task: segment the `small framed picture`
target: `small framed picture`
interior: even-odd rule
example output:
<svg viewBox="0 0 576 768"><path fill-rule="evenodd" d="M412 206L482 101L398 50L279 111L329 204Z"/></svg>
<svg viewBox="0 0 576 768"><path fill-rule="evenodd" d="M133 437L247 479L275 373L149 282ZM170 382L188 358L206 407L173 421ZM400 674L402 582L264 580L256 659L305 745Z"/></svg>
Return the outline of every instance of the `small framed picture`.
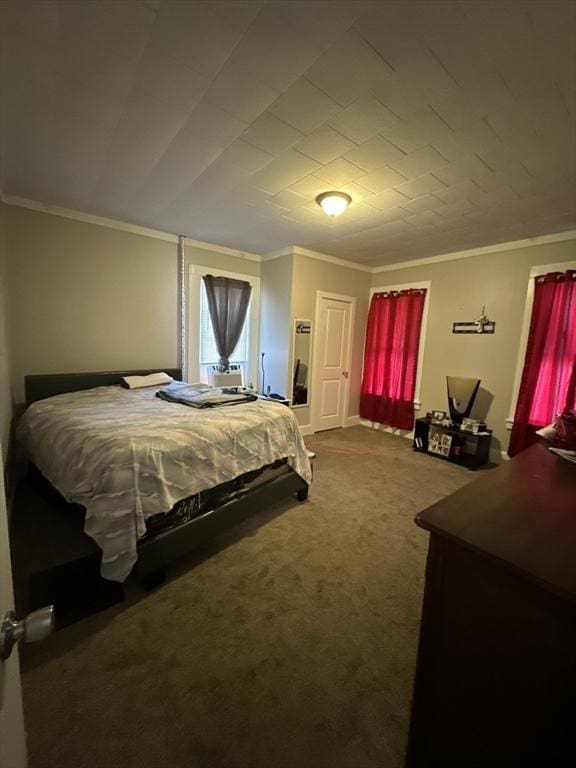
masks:
<svg viewBox="0 0 576 768"><path fill-rule="evenodd" d="M446 412L444 411L433 410L432 413L432 417L434 420L438 420L440 421L444 420L447 416Z"/></svg>

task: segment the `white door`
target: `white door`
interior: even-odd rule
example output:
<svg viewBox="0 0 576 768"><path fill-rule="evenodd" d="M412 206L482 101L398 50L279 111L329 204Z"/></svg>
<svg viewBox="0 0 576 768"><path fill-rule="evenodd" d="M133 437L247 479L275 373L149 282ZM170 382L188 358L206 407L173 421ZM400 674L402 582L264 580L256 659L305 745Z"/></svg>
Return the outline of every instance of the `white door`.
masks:
<svg viewBox="0 0 576 768"><path fill-rule="evenodd" d="M313 399L313 427L315 432L344 426L348 399L353 300L344 297L336 298L332 295L319 294L317 312L317 332L314 363L315 373Z"/></svg>
<svg viewBox="0 0 576 768"><path fill-rule="evenodd" d="M5 768L25 768L27 762L20 680L18 649L14 647L8 659L4 662L0 661L0 767ZM2 458L2 448L0 443L0 625L7 612L14 610L14 598L13 591L4 480L4 468Z"/></svg>

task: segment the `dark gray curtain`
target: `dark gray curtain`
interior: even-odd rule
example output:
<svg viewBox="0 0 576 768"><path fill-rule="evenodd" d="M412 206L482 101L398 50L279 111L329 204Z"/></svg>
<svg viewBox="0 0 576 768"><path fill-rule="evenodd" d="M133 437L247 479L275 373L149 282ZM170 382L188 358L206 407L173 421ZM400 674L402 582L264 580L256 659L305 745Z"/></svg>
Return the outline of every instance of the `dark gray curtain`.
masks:
<svg viewBox="0 0 576 768"><path fill-rule="evenodd" d="M220 356L219 364L222 370L227 370L229 363L229 358L233 353L237 345L245 322L251 294L251 285L247 282L229 278L207 275L203 277L206 290L209 310L217 348Z"/></svg>

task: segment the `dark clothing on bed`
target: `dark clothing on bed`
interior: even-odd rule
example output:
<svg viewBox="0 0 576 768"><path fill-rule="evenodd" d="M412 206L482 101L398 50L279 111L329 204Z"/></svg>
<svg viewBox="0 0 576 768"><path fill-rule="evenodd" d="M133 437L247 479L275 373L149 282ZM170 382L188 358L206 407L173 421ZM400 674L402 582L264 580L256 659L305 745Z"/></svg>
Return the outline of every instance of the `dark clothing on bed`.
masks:
<svg viewBox="0 0 576 768"><path fill-rule="evenodd" d="M190 406L196 408L209 408L227 406L255 401L258 397L251 393L239 392L226 388L216 388L194 385L189 385L178 383L176 386L172 385L157 392L156 396L166 401Z"/></svg>

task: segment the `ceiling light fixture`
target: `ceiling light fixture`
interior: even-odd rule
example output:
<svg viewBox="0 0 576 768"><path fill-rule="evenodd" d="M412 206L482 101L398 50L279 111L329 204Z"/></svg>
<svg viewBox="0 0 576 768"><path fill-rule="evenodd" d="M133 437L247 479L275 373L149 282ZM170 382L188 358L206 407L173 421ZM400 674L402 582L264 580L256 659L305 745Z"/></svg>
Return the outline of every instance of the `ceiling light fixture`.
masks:
<svg viewBox="0 0 576 768"><path fill-rule="evenodd" d="M335 217L341 215L351 203L352 199L348 194L336 191L330 191L321 194L316 197L316 201L326 214L331 217Z"/></svg>

